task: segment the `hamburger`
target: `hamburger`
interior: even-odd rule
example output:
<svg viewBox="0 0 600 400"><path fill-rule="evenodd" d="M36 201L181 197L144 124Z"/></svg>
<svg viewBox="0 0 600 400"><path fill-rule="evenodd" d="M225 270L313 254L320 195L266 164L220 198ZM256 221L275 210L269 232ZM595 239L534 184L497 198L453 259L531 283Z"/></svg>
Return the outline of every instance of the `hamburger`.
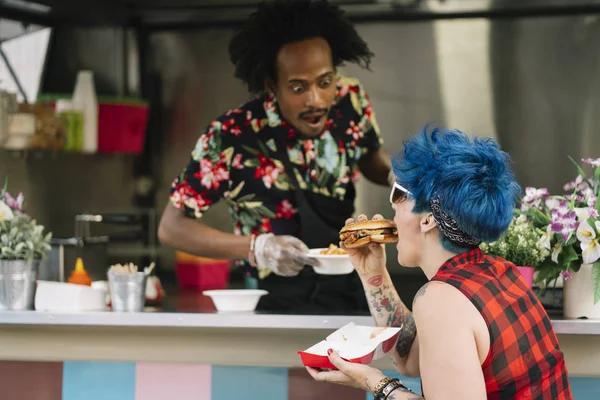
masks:
<svg viewBox="0 0 600 400"><path fill-rule="evenodd" d="M358 222L344 226L340 232L340 239L346 248L356 248L365 246L372 242L380 243L384 244L397 242L398 238L397 233L397 228L393 221L387 220L370 220L363 222Z"/></svg>

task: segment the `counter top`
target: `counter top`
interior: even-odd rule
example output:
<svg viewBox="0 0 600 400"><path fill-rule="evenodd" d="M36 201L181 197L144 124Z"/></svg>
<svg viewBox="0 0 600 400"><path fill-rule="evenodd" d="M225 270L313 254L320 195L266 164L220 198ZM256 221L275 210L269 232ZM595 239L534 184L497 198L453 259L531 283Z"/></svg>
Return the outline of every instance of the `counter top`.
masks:
<svg viewBox="0 0 600 400"><path fill-rule="evenodd" d="M307 330L335 330L351 322L361 325L372 325L374 321L370 316L312 315L288 315L257 313L226 313L204 312L170 312L150 311L139 313L96 312L74 313L60 313L29 311L1 311L0 316L0 325L74 326L122 327L191 328L233 328L256 329ZM557 334L594 335L600 335L600 320L578 320L552 319L552 323Z"/></svg>
<svg viewBox="0 0 600 400"><path fill-rule="evenodd" d="M0 311L0 360L47 361L81 360L85 361L195 363L219 365L298 367L302 364L297 353L322 340L333 331L350 322L371 326L374 322L369 315L287 315L263 313L217 313L210 299L197 293L177 293L165 298L160 308L148 308L142 313L90 312L66 313L27 311ZM572 375L600 376L599 354L596 349L600 349L600 320L568 320L550 316ZM373 363L379 369L393 369L391 359L387 357Z"/></svg>

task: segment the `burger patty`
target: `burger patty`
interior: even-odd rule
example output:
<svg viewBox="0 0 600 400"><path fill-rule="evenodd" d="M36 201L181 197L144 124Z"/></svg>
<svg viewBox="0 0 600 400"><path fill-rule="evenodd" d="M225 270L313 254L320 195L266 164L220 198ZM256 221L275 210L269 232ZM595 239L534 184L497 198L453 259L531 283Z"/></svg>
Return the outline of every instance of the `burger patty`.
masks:
<svg viewBox="0 0 600 400"><path fill-rule="evenodd" d="M350 231L344 232L340 234L340 240L341 240L349 244L354 242L359 239L370 236L375 235L379 235L388 234L397 235L397 229L393 228L386 228L382 229L364 229L356 231Z"/></svg>

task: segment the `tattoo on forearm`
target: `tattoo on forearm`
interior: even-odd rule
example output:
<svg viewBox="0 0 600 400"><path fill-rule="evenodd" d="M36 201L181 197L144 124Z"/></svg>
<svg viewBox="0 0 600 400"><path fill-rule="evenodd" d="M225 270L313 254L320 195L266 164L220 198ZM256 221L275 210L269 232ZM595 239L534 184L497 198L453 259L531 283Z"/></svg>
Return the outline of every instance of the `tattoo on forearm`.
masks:
<svg viewBox="0 0 600 400"><path fill-rule="evenodd" d="M383 280L382 275L377 275L368 279L367 283L372 286L373 286L377 287L381 285Z"/></svg>
<svg viewBox="0 0 600 400"><path fill-rule="evenodd" d="M416 326L412 314L402 303L395 292L393 286L384 283L383 285L367 290L367 295L372 314L376 319L379 325L383 325L393 327L402 327L396 347L399 356L404 358L408 356L412 344L416 334Z"/></svg>
<svg viewBox="0 0 600 400"><path fill-rule="evenodd" d="M385 284L375 289L371 289L367 291L367 295L372 314L378 322L378 325L385 324L385 326L396 327L402 326L406 321L410 313L402 303L395 293L394 289L389 285Z"/></svg>
<svg viewBox="0 0 600 400"><path fill-rule="evenodd" d="M398 340L396 344L396 349L399 356L405 359L409 354L416 335L416 327L412 313L407 318L399 335Z"/></svg>

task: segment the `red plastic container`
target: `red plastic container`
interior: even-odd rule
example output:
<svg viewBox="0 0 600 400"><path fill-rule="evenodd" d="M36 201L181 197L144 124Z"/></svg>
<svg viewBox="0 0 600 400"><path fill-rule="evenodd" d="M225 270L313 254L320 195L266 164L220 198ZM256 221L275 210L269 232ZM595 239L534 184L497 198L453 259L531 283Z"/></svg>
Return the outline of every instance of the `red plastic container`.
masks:
<svg viewBox="0 0 600 400"><path fill-rule="evenodd" d="M192 256L188 254L177 252L175 268L178 282L180 287L185 288L199 290L226 289L229 283L230 267L230 260L216 260Z"/></svg>
<svg viewBox="0 0 600 400"><path fill-rule="evenodd" d="M148 106L142 99L98 97L98 153L127 153L138 154L142 152L144 143L149 110ZM43 104L54 109L56 99L67 98L69 96L59 95L45 94L39 96L38 102Z"/></svg>
<svg viewBox="0 0 600 400"><path fill-rule="evenodd" d="M98 117L98 152L111 153L132 153L137 154L142 152L144 143L148 113L148 108L146 105L134 104L124 104L100 103Z"/></svg>

